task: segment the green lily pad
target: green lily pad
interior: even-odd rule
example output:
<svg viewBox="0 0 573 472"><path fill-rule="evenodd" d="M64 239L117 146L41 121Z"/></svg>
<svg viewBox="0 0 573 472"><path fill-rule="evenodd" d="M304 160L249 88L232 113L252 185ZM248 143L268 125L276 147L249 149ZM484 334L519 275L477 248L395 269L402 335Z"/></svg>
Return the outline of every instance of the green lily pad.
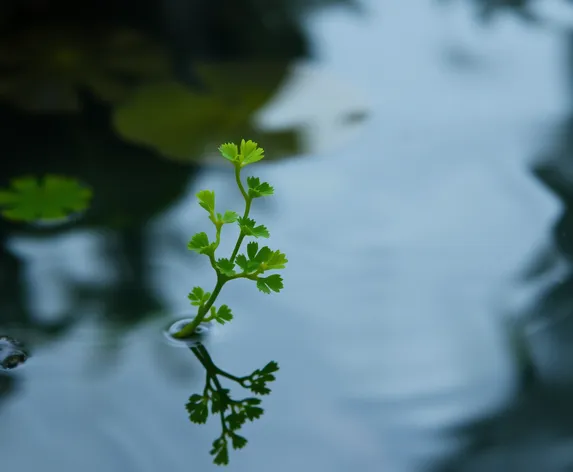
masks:
<svg viewBox="0 0 573 472"><path fill-rule="evenodd" d="M298 149L298 133L294 130L286 130L279 132L266 132L254 128L253 115L272 97L286 75L289 63L242 63L206 64L197 66L197 72L204 84L206 91L197 91L173 81L140 86L128 100L115 108L113 118L114 128L123 139L154 149L164 156L180 162L192 162L204 158L206 149L215 148L222 142L237 141L248 136L273 148L276 156L277 151L274 141L287 153Z"/></svg>
<svg viewBox="0 0 573 472"><path fill-rule="evenodd" d="M48 175L41 179L34 177L21 177L11 180L9 189L0 189L0 205L1 213L6 219L18 221L33 222L59 220L86 209L91 201L92 193L90 189L82 185L74 178L52 175Z"/></svg>

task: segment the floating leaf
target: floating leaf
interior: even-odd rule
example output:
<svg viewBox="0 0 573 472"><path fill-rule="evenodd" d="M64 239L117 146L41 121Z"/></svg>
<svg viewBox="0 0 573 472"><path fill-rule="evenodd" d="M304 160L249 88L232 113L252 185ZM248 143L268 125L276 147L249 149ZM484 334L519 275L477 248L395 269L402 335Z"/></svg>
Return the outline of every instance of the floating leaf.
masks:
<svg viewBox="0 0 573 472"><path fill-rule="evenodd" d="M233 138L239 140L243 135L258 136L271 144L276 151L273 155L296 153L299 145L296 131L276 132L264 132L253 129L253 116L274 94L287 70L287 63L251 62L235 63L199 64L195 67L197 74L204 84L204 90L197 91L175 81L167 81L139 86L129 99L115 109L113 116L113 123L117 133L125 139L154 149L166 157L179 161L192 162L205 157L205 149ZM233 143L222 145L219 150L226 159L233 160L237 157ZM256 153L248 159L257 158Z"/></svg>
<svg viewBox="0 0 573 472"><path fill-rule="evenodd" d="M80 184L76 179L72 178L54 175L48 175L41 179L34 177L21 177L12 180L9 189L0 190L0 207L5 218L18 221L26 221L30 222L62 219L72 214L86 209L89 205L92 194L91 190Z"/></svg>

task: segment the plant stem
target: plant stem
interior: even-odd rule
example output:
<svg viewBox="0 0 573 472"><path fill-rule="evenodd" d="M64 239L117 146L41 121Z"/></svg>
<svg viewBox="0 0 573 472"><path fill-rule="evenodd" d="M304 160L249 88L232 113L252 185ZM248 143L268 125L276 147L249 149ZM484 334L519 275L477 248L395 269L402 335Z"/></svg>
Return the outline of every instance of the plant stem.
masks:
<svg viewBox="0 0 573 472"><path fill-rule="evenodd" d="M231 374L223 370L216 366L212 359L207 350L204 346L200 346L196 348L204 360L205 363L210 365L210 368L217 374L239 383L240 385L244 387L243 382L248 379L248 376L244 377L238 377Z"/></svg>
<svg viewBox="0 0 573 472"><path fill-rule="evenodd" d="M217 273L217 283L209 299L206 304L200 307L196 317L179 331L172 336L178 339L189 337L194 334L196 329L204 319L220 292L225 282L232 278L221 274L217 268L214 254L210 254L209 258L212 266ZM240 173L241 167L237 164L235 167L235 179L241 193L245 201L245 210L243 216L244 219L248 218L251 206L252 199L246 191L241 181ZM245 233L241 230L240 234L237 241L229 261L234 262L243 241L245 237ZM221 227L217 225L216 240L216 247L219 247ZM211 221L215 217L211 214Z"/></svg>
<svg viewBox="0 0 573 472"><path fill-rule="evenodd" d="M235 178L240 191L242 195L245 200L245 210L243 215L243 219L248 218L251 206L252 198L247 194L241 181L240 174L241 169L239 165L235 165ZM242 230L241 230L240 234L231 256L230 261L234 262L243 241L246 236Z"/></svg>
<svg viewBox="0 0 573 472"><path fill-rule="evenodd" d="M227 279L222 277L221 275L218 275L217 283L211 295L206 304L202 306L197 315L190 323L186 325L178 332L174 333L173 337L180 339L193 335L196 329L203 320L219 294L221 290Z"/></svg>

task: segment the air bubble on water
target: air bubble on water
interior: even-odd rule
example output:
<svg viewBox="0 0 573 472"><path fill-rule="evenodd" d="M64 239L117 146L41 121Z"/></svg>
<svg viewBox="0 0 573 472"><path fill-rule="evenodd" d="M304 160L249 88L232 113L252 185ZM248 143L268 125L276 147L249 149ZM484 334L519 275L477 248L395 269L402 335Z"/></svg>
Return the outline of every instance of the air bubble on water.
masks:
<svg viewBox="0 0 573 472"><path fill-rule="evenodd" d="M179 331L193 320L193 318L184 318L171 323L167 329L164 332L165 337L170 344L177 347L193 347L199 345L203 342L213 333L213 322L202 323L197 327L194 334L188 338L182 339L175 338L173 335Z"/></svg>

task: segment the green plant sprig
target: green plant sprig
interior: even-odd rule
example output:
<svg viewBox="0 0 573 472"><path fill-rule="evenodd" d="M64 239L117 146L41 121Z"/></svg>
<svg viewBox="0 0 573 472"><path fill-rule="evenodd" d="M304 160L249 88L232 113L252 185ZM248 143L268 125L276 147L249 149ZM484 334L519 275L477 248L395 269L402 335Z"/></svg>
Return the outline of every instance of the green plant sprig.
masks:
<svg viewBox="0 0 573 472"><path fill-rule="evenodd" d="M246 254L238 254L245 237L270 238L270 233L264 225L259 225L249 216L253 199L273 195L275 189L266 182L261 182L258 177L247 177L245 187L241 179L241 169L264 158L264 150L254 142L242 139L239 147L233 143L227 143L220 146L219 153L234 165L236 183L245 202L245 208L242 217L233 211L226 211L222 214L217 212L215 206L215 192L211 190L202 190L196 194L200 206L208 212L210 221L215 225L215 241L210 241L206 232L200 232L194 235L188 244L188 249L207 256L216 274L216 285L210 293L198 286L194 287L188 297L193 305L198 307L197 314L191 322L173 335L177 338L185 338L191 336L202 322L214 321L223 324L232 320L233 316L230 308L226 304L216 308L214 304L224 285L231 280L242 278L255 281L258 289L264 293L279 292L283 287L282 277L277 274L263 276L264 272L285 268L287 261L286 256L278 250L272 250L266 246L259 248L259 244L255 241L248 242ZM237 223L240 229L238 238L230 257L217 259L215 253L221 241L221 232L224 225Z"/></svg>
<svg viewBox="0 0 573 472"><path fill-rule="evenodd" d="M192 394L186 406L190 418L193 423L202 424L206 423L210 413L219 415L221 424L221 435L213 441L210 454L214 456L213 462L218 465L227 465L229 461L229 441L233 449L241 449L247 445L247 439L236 432L248 421L253 421L261 417L264 411L260 406L261 400L255 397L248 397L237 401L231 398L229 389L223 387L218 377L221 376L236 382L256 395L268 395L271 391L266 384L275 380L274 373L279 370L278 364L272 360L265 366L244 377L237 377L217 367L204 346L200 345L190 348L204 367L206 372L205 386L202 394Z"/></svg>

